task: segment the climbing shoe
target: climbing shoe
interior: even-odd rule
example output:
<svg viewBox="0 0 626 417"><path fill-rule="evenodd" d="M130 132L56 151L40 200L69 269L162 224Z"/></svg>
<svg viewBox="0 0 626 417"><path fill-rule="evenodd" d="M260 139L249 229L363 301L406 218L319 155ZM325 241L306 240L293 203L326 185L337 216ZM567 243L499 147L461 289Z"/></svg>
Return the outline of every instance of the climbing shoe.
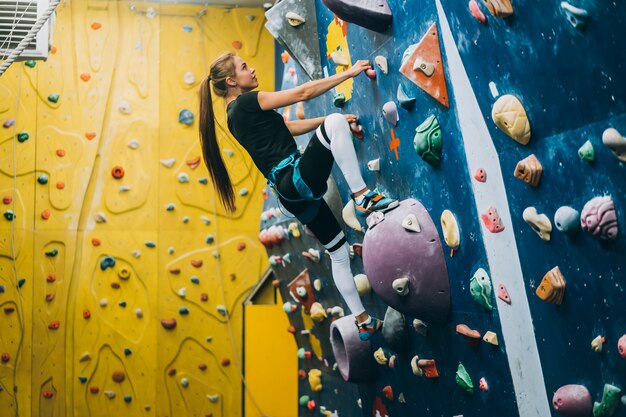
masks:
<svg viewBox="0 0 626 417"><path fill-rule="evenodd" d="M359 324L355 319L355 323L358 329L359 337L362 341L366 341L370 339L372 335L381 329L383 324L383 321L371 316L366 322Z"/></svg>
<svg viewBox="0 0 626 417"><path fill-rule="evenodd" d="M359 203L355 198L355 210L358 215L364 217L375 211L386 212L398 206L399 202L395 199L387 198L375 189L370 191L359 197L363 197Z"/></svg>

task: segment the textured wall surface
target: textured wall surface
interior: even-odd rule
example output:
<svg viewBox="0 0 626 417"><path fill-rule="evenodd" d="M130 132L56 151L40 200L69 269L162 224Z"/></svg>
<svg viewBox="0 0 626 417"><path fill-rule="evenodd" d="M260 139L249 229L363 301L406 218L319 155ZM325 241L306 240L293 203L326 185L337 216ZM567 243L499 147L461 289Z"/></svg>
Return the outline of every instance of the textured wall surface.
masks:
<svg viewBox="0 0 626 417"><path fill-rule="evenodd" d="M197 127L198 87L215 55L233 49L268 77L261 80L263 88L273 89L274 42L264 30L262 9L229 10L202 7L129 2L80 0L60 3L51 57L32 68L22 63L13 65L0 80L0 121L15 120L15 125L0 129L0 192L3 197L0 242L0 352L9 354L0 365L0 414L28 416L90 415L231 416L240 414L242 397L240 375L241 356L242 300L267 265L262 247L255 239L263 182L246 153L224 132L224 108L220 99L214 102L219 121L218 135L237 195L237 213L228 218L215 200L214 190L201 158ZM195 116L189 125L179 122L179 111L189 109ZM160 320L175 319L178 326L167 331ZM125 175L117 180L111 175L115 167L122 167ZM16 141L14 135L25 131L30 135L26 141ZM10 210L16 215L11 222L6 216Z"/></svg>

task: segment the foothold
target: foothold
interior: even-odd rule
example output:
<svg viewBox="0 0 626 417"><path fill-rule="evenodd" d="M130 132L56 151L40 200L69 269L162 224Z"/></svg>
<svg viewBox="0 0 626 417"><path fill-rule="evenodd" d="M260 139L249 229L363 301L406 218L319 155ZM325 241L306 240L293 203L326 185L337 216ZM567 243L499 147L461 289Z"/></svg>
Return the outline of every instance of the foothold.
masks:
<svg viewBox="0 0 626 417"><path fill-rule="evenodd" d="M199 156L196 157L186 161L186 165L192 169L192 170L197 168L200 164L201 160L201 157Z"/></svg>
<svg viewBox="0 0 626 417"><path fill-rule="evenodd" d="M392 101L388 101L383 105L382 110L383 115L388 122L394 126L396 126L399 120L399 117L396 104Z"/></svg>
<svg viewBox="0 0 626 417"><path fill-rule="evenodd" d="M87 382L88 378L84 376L79 376L78 379L81 384L83 384Z"/></svg>
<svg viewBox="0 0 626 417"><path fill-rule="evenodd" d="M57 103L60 97L61 96L57 93L53 93L48 96L48 101L52 103Z"/></svg>
<svg viewBox="0 0 626 417"><path fill-rule="evenodd" d="M3 128L7 129L11 127L15 124L15 119L11 118L8 118L3 124Z"/></svg>
<svg viewBox="0 0 626 417"><path fill-rule="evenodd" d="M477 346L477 342L480 340L481 336L480 332L477 331L470 328L464 324L458 324L455 329L458 334L462 335L471 346Z"/></svg>
<svg viewBox="0 0 626 417"><path fill-rule="evenodd" d="M127 347L123 349L124 355L126 356L130 356L132 354L132 350L129 348Z"/></svg>
<svg viewBox="0 0 626 417"><path fill-rule="evenodd" d="M154 248L156 247L156 243L152 241L147 241L144 243L146 247L150 248Z"/></svg>
<svg viewBox="0 0 626 417"><path fill-rule="evenodd" d="M375 80L376 78L376 70L369 68L370 69L366 69L365 72L366 76L372 80Z"/></svg>
<svg viewBox="0 0 626 417"><path fill-rule="evenodd" d="M321 370L317 369L311 369L308 373L308 380L310 387L313 392L317 392L321 391L323 387L321 381L321 374L322 376Z"/></svg>
<svg viewBox="0 0 626 417"><path fill-rule="evenodd" d="M498 287L498 291L497 296L502 300L508 304L511 304L511 300L507 290L502 282Z"/></svg>
<svg viewBox="0 0 626 417"><path fill-rule="evenodd" d="M525 110L520 100L516 97L512 95L504 95L497 99L492 108L492 119L498 128L510 137L522 145L528 145L531 135L531 127ZM487 0L490 1L500 1L504 2L509 0Z"/></svg>
<svg viewBox="0 0 626 417"><path fill-rule="evenodd" d="M317 263L319 262L321 258L319 250L313 249L315 248L311 248L307 251L303 251L302 254L305 258L312 262Z"/></svg>
<svg viewBox="0 0 626 417"><path fill-rule="evenodd" d="M234 49L239 50L243 47L243 45L241 41L236 40L231 43L233 44L231 44Z"/></svg>
<svg viewBox="0 0 626 417"><path fill-rule="evenodd" d="M24 62L25 66L26 66L30 68L35 68L36 64L36 61L34 60L27 60Z"/></svg>
<svg viewBox="0 0 626 417"><path fill-rule="evenodd" d="M326 310L324 308L319 302L315 302L311 305L310 309L310 313L311 319L317 322L322 322L327 316Z"/></svg>
<svg viewBox="0 0 626 417"><path fill-rule="evenodd" d="M333 105L336 107L340 108L344 106L346 99L344 93L340 92L341 93L337 93L333 98Z"/></svg>
<svg viewBox="0 0 626 417"><path fill-rule="evenodd" d="M382 365L386 365L388 361L388 360L382 347L379 347L374 353L374 358L378 364Z"/></svg>
<svg viewBox="0 0 626 417"><path fill-rule="evenodd" d="M379 55L374 58L374 61L380 70L386 75L388 74L388 62L386 57Z"/></svg>
<svg viewBox="0 0 626 417"><path fill-rule="evenodd" d="M367 166L369 170L375 172L379 172L380 170L380 158L376 158L378 159L370 160L367 164Z"/></svg>
<svg viewBox="0 0 626 417"><path fill-rule="evenodd" d="M45 220L48 220L50 217L51 213L49 209L45 209L41 214L41 218Z"/></svg>
<svg viewBox="0 0 626 417"><path fill-rule="evenodd" d="M618 341L618 352L621 357L626 359L626 335L625 333Z"/></svg>
<svg viewBox="0 0 626 417"><path fill-rule="evenodd" d="M451 257L454 252L460 245L460 233L457 221L453 214L450 210L444 210L442 214L440 219L445 243L451 248Z"/></svg>
<svg viewBox="0 0 626 417"><path fill-rule="evenodd" d="M550 241L550 234L552 230L552 225L548 217L544 214L539 214L535 207L527 207L523 212L523 218L526 223L533 229L542 240L546 241Z"/></svg>
<svg viewBox="0 0 626 417"><path fill-rule="evenodd" d="M592 350L599 353L602 352L603 348L603 344L606 342L606 338L600 335L599 335L592 340L591 345Z"/></svg>
<svg viewBox="0 0 626 417"><path fill-rule="evenodd" d="M92 30L99 30L102 26L102 24L98 22L93 22L90 27L91 27Z"/></svg>
<svg viewBox="0 0 626 417"><path fill-rule="evenodd" d="M178 179L179 183L189 183L189 178L188 174L184 173L180 173L178 176Z"/></svg>
<svg viewBox="0 0 626 417"><path fill-rule="evenodd" d="M474 387L471 378L469 374L466 370L462 363L459 363L455 378L456 382L460 386L466 391L472 395Z"/></svg>
<svg viewBox="0 0 626 417"><path fill-rule="evenodd" d="M80 362L87 362L91 360L92 358L89 352L85 352L80 356L79 361Z"/></svg>
<svg viewBox="0 0 626 417"><path fill-rule="evenodd" d="M45 390L42 392L42 396L47 399L53 398L54 394L52 391L48 390Z"/></svg>
<svg viewBox="0 0 626 417"><path fill-rule="evenodd" d="M560 4L561 9L567 20L575 29L582 31L586 25L587 20L589 16L587 10L580 8L574 6L563 0Z"/></svg>
<svg viewBox="0 0 626 417"><path fill-rule="evenodd" d="M129 403L132 401L132 396L130 395L124 395L123 398L124 402Z"/></svg>
<svg viewBox="0 0 626 417"><path fill-rule="evenodd" d="M168 159L160 160L161 164L167 168L171 168L175 163L176 162L175 158L172 158Z"/></svg>
<svg viewBox="0 0 626 417"><path fill-rule="evenodd" d="M418 233L421 232L421 228L415 214L410 213L412 214L408 214L403 220L402 223L402 227L407 230L410 231Z"/></svg>
<svg viewBox="0 0 626 417"><path fill-rule="evenodd" d="M541 179L542 171L542 165L533 153L527 157L517 163L514 173L515 177L529 184L534 187L538 186Z"/></svg>
<svg viewBox="0 0 626 417"><path fill-rule="evenodd" d="M194 113L187 109L183 109L179 112L179 116L178 119L179 123L189 126L193 124L194 120Z"/></svg>
<svg viewBox="0 0 626 417"><path fill-rule="evenodd" d="M101 270L104 271L108 268L112 268L115 266L116 262L115 258L111 256L106 256L101 260L100 264Z"/></svg>
<svg viewBox="0 0 626 417"><path fill-rule="evenodd" d="M239 195L241 196L245 196L249 194L249 190L245 187L243 188L239 191Z"/></svg>
<svg viewBox="0 0 626 417"><path fill-rule="evenodd" d="M392 388L390 385L386 385L388 386L383 387L382 392L383 395L387 400L392 401L393 401L394 397Z"/></svg>
<svg viewBox="0 0 626 417"><path fill-rule="evenodd" d="M416 101L416 97L409 97L406 92L402 84L399 84L397 91L397 99L400 104L400 106L406 110L411 110L414 106Z"/></svg>
<svg viewBox="0 0 626 417"><path fill-rule="evenodd" d="M592 398L590 393L586 387L582 385L569 384L561 387L555 392L552 400L552 404L555 411L564 416L569 417L586 417L591 415L592 409Z"/></svg>
<svg viewBox="0 0 626 417"><path fill-rule="evenodd" d="M602 135L602 140L603 144L609 148L616 158L626 163L626 138L621 135L616 129L612 128L607 128Z"/></svg>
<svg viewBox="0 0 626 417"><path fill-rule="evenodd" d="M556 212L554 218L554 222L557 229L563 233L572 234L578 231L580 227L580 215L578 211L571 207L567 206L561 206Z"/></svg>
<svg viewBox="0 0 626 417"><path fill-rule="evenodd" d="M392 286L397 293L401 296L406 296L409 292L409 279L405 277L396 279L392 282Z"/></svg>
<svg viewBox="0 0 626 417"><path fill-rule="evenodd" d="M486 392L489 391L488 383L484 377L481 377L479 381L479 389L480 389Z"/></svg>
<svg viewBox="0 0 626 417"><path fill-rule="evenodd" d="M0 358L3 363L6 363L10 361L10 354L7 352L3 352Z"/></svg>
<svg viewBox="0 0 626 417"><path fill-rule="evenodd" d="M112 170L112 176L116 179L120 179L124 177L124 172L125 174L123 167L119 166L115 166Z"/></svg>
<svg viewBox="0 0 626 417"><path fill-rule="evenodd" d="M117 383L120 383L124 381L126 377L124 371L122 370L117 370L113 372L112 376L112 380Z"/></svg>
<svg viewBox="0 0 626 417"><path fill-rule="evenodd" d="M354 275L354 279L357 290L359 294L359 295L363 296L371 293L371 287L366 275L364 274L359 274L355 276Z"/></svg>
<svg viewBox="0 0 626 417"><path fill-rule="evenodd" d="M230 359L226 358L222 359L220 363L221 363L221 366L226 367L230 365L231 363Z"/></svg>
<svg viewBox="0 0 626 417"><path fill-rule="evenodd" d="M138 319L144 318L143 317L143 312L141 308L136 308L135 310L135 314Z"/></svg>
<svg viewBox="0 0 626 417"><path fill-rule="evenodd" d="M418 56L415 59L413 66L413 70L416 71L420 71L426 75L427 77L431 77L433 74L435 70L435 66L431 63L425 62L422 57Z"/></svg>
<svg viewBox="0 0 626 417"><path fill-rule="evenodd" d="M431 115L420 125L416 128L416 132L413 143L415 150L419 156L433 167L437 167L440 163L442 152L442 137L441 128L435 115Z"/></svg>
<svg viewBox="0 0 626 417"><path fill-rule="evenodd" d="M482 24L485 24L487 20L486 16L484 14L480 9L476 0L470 0L468 5L470 12L475 19Z"/></svg>
<svg viewBox="0 0 626 417"><path fill-rule="evenodd" d="M91 316L90 310L86 309L84 309L83 312L83 318L85 319L89 319Z"/></svg>
<svg viewBox="0 0 626 417"><path fill-rule="evenodd" d="M487 174L484 168L477 168L474 172L473 176L478 182L485 183L487 178Z"/></svg>
<svg viewBox="0 0 626 417"><path fill-rule="evenodd" d="M359 232L364 231L360 224L357 218L355 209L354 200L350 199L344 207L342 211L342 217L346 225Z"/></svg>
<svg viewBox="0 0 626 417"><path fill-rule="evenodd" d="M199 259L201 260L191 260L190 262L193 267L198 268L202 267L203 263L203 260Z"/></svg>
<svg viewBox="0 0 626 417"><path fill-rule="evenodd" d="M94 394L98 394L99 392L99 387L95 386L90 386L89 390L90 392L90 393Z"/></svg>
<svg viewBox="0 0 626 417"><path fill-rule="evenodd" d="M391 25L393 17L391 10L386 0L365 1L359 0L321 0L337 17L344 21L350 22L368 29L379 32L383 32Z"/></svg>
<svg viewBox="0 0 626 417"><path fill-rule="evenodd" d="M483 0L483 2L488 8L491 14L496 17L503 18L510 16L514 13L514 10L510 0Z"/></svg>
<svg viewBox="0 0 626 417"><path fill-rule="evenodd" d="M617 214L611 196L594 197L586 203L582 209L580 221L582 229L591 234L594 238L602 240L615 240L618 234L618 227Z"/></svg>
<svg viewBox="0 0 626 417"><path fill-rule="evenodd" d="M330 55L331 60L338 66L347 66L351 64L349 62L344 55L337 51L333 51Z"/></svg>
<svg viewBox="0 0 626 417"><path fill-rule="evenodd" d="M419 319L414 319L412 325L413 323L413 327L417 333L423 336L427 336L428 331L428 327L426 323Z"/></svg>
<svg viewBox="0 0 626 417"><path fill-rule="evenodd" d="M474 300L486 310L491 311L493 307L491 302L492 294L492 286L491 281L487 273L483 268L479 268L470 280L470 292Z"/></svg>
<svg viewBox="0 0 626 417"><path fill-rule="evenodd" d="M108 299L104 298L102 298L101 300L100 298L99 304L100 306L104 308L104 307L108 306Z"/></svg>
<svg viewBox="0 0 626 417"><path fill-rule="evenodd" d="M498 214L496 209L492 206L493 207L489 207L485 213L481 214L481 218L485 226L492 233L497 233L502 232L505 228L503 224L499 215Z"/></svg>
<svg viewBox="0 0 626 417"><path fill-rule="evenodd" d="M187 307L183 306L179 308L179 314L184 315L188 315L189 313L189 309Z"/></svg>
<svg viewBox="0 0 626 417"><path fill-rule="evenodd" d="M177 323L175 318L170 318L172 319L161 319L161 323L164 329L171 330L175 328Z"/></svg>
<svg viewBox="0 0 626 417"><path fill-rule="evenodd" d="M485 342L495 346L499 345L497 334L491 331L488 331L484 334L483 339Z"/></svg>
<svg viewBox="0 0 626 417"><path fill-rule="evenodd" d="M558 266L556 266L545 274L540 284L536 290L536 295L542 300L552 304L561 305L564 296L565 286L566 284L562 274Z"/></svg>
<svg viewBox="0 0 626 417"><path fill-rule="evenodd" d="M602 400L601 402L594 402L593 409L593 417L610 417L614 415L619 405L621 389L617 387L610 384L605 384L604 386Z"/></svg>

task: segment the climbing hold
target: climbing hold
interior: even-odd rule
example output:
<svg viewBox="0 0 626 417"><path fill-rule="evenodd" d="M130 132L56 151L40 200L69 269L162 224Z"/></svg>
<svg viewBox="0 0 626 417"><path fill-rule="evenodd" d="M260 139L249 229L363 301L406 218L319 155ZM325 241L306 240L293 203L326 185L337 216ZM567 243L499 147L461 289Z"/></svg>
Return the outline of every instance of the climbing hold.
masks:
<svg viewBox="0 0 626 417"><path fill-rule="evenodd" d="M101 300L100 298L99 305L104 308L105 307L108 305L108 299L104 298L102 298Z"/></svg>
<svg viewBox="0 0 626 417"><path fill-rule="evenodd" d="M542 165L533 153L527 157L517 163L514 173L515 177L529 184L534 187L538 186L541 178L542 172Z"/></svg>
<svg viewBox="0 0 626 417"><path fill-rule="evenodd" d="M51 93L48 97L48 101L52 103L57 103L60 97L58 93Z"/></svg>
<svg viewBox="0 0 626 417"><path fill-rule="evenodd" d="M419 156L433 167L437 167L440 163L442 152L442 139L441 128L435 115L431 115L420 125L416 128L416 132L413 143L415 150Z"/></svg>
<svg viewBox="0 0 626 417"><path fill-rule="evenodd" d="M109 399L114 399L116 395L117 394L113 391L111 391L107 390L103 392L105 396Z"/></svg>
<svg viewBox="0 0 626 417"><path fill-rule="evenodd" d="M484 14L480 9L476 0L470 0L469 3L469 8L470 12L475 19L482 24L485 24L487 20L485 15Z"/></svg>
<svg viewBox="0 0 626 417"><path fill-rule="evenodd" d="M429 378L438 378L439 376L435 360L431 359L420 359L417 361L417 365L422 371L422 376Z"/></svg>
<svg viewBox="0 0 626 417"><path fill-rule="evenodd" d="M135 314L138 319L144 318L143 317L143 312L141 308L136 308L135 310Z"/></svg>
<svg viewBox="0 0 626 417"><path fill-rule="evenodd" d="M102 26L102 24L98 22L93 22L90 27L91 27L92 30L99 30Z"/></svg>
<svg viewBox="0 0 626 417"><path fill-rule="evenodd" d="M200 260L191 260L190 262L193 267L198 268L202 267L203 263L203 260L199 259Z"/></svg>
<svg viewBox="0 0 626 417"><path fill-rule="evenodd" d="M85 136L87 140L91 140L95 138L96 137L96 133L94 132L87 132L86 131Z"/></svg>
<svg viewBox="0 0 626 417"><path fill-rule="evenodd" d="M473 178L482 183L485 183L487 178L487 174L484 168L478 168L474 171Z"/></svg>
<svg viewBox="0 0 626 417"><path fill-rule="evenodd" d="M481 218L485 226L492 233L498 233L504 230L505 228L503 224L499 215L498 214L496 209L492 206L493 207L489 207L485 213L481 214Z"/></svg>
<svg viewBox="0 0 626 417"><path fill-rule="evenodd" d="M426 323L421 320L417 319L414 319L412 325L413 323L413 327L417 333L423 336L427 336L428 327Z"/></svg>
<svg viewBox="0 0 626 417"><path fill-rule="evenodd" d="M493 16L501 18L505 18L513 14L514 10L510 0L483 0L483 2L487 7Z"/></svg>
<svg viewBox="0 0 626 417"><path fill-rule="evenodd" d="M586 203L582 209L580 221L582 229L591 234L594 238L602 240L615 240L618 233L618 229L617 214L611 196L594 197Z"/></svg>
<svg viewBox="0 0 626 417"><path fill-rule="evenodd" d="M52 391L48 390L45 390L42 392L42 396L47 399L53 398L54 394Z"/></svg>
<svg viewBox="0 0 626 417"><path fill-rule="evenodd" d="M152 241L147 241L144 243L146 247L150 248L154 248L156 247L156 243Z"/></svg>
<svg viewBox="0 0 626 417"><path fill-rule="evenodd" d="M480 339L482 334L476 330L471 329L467 325L463 324L458 324L455 329L457 333L463 336L470 345L475 347Z"/></svg>
<svg viewBox="0 0 626 417"><path fill-rule="evenodd" d="M178 119L179 123L189 126L193 124L194 118L194 113L187 109L183 109L179 112L179 116Z"/></svg>
<svg viewBox="0 0 626 417"><path fill-rule="evenodd" d="M595 158L595 154L593 146L589 139L578 149L578 154L580 158L584 161L589 163L593 162Z"/></svg>
<svg viewBox="0 0 626 417"><path fill-rule="evenodd" d="M565 286L566 284L562 274L558 266L556 266L545 274L540 284L536 290L536 295L541 299L549 303L560 305L563 301Z"/></svg>
<svg viewBox="0 0 626 417"><path fill-rule="evenodd" d="M384 213L380 212L373 212L366 217L366 222L369 228L371 229L381 222L385 219L385 217Z"/></svg>
<svg viewBox="0 0 626 417"><path fill-rule="evenodd" d="M374 358L378 364L382 365L386 365L388 361L388 360L382 347L379 347L374 353Z"/></svg>
<svg viewBox="0 0 626 417"><path fill-rule="evenodd" d="M37 182L40 184L44 185L48 183L48 176L46 174L42 174L37 178Z"/></svg>
<svg viewBox="0 0 626 417"><path fill-rule="evenodd" d="M184 315L188 315L189 313L189 309L187 307L183 306L179 308L179 314Z"/></svg>
<svg viewBox="0 0 626 417"><path fill-rule="evenodd" d="M56 281L56 275L52 274L51 274L46 277L46 281L50 283Z"/></svg>
<svg viewBox="0 0 626 417"><path fill-rule="evenodd" d="M420 377L424 375L424 371L418 366L419 358L418 356L414 356L411 361L410 363L413 374Z"/></svg>
<svg viewBox="0 0 626 417"><path fill-rule="evenodd" d="M132 350L129 348L127 347L123 349L124 355L126 356L130 356L132 354Z"/></svg>
<svg viewBox="0 0 626 417"><path fill-rule="evenodd" d="M519 143L523 145L528 144L531 136L531 129L526 112L520 100L516 97L512 95L504 95L497 99L492 108L492 119L499 129ZM509 1L507 0L487 0L490 1Z"/></svg>
<svg viewBox="0 0 626 417"><path fill-rule="evenodd" d="M79 382L83 384L87 382L88 378L84 376L79 376L78 378Z"/></svg>
<svg viewBox="0 0 626 417"><path fill-rule="evenodd" d="M618 352L621 357L626 359L626 335L625 333L618 341Z"/></svg>
<svg viewBox="0 0 626 417"><path fill-rule="evenodd" d="M29 133L27 132L21 132L17 134L17 139L19 143L22 143L29 139Z"/></svg>
<svg viewBox="0 0 626 417"><path fill-rule="evenodd" d="M403 85L399 84L397 91L397 99L400 104L400 106L406 110L409 110L413 108L415 104L416 100L414 97L409 97L405 91Z"/></svg>
<svg viewBox="0 0 626 417"><path fill-rule="evenodd" d="M180 379L180 384L183 388L187 388L189 385L189 379L184 377Z"/></svg>
<svg viewBox="0 0 626 417"><path fill-rule="evenodd" d="M180 173L178 176L178 179L179 183L189 183L189 178L188 174L184 173Z"/></svg>
<svg viewBox="0 0 626 417"><path fill-rule="evenodd" d="M123 399L126 403L130 403L132 400L132 396L130 395L124 395Z"/></svg>
<svg viewBox="0 0 626 417"><path fill-rule="evenodd" d="M388 62L386 57L379 55L374 58L374 61L380 70L386 75L388 74Z"/></svg>
<svg viewBox="0 0 626 417"><path fill-rule="evenodd" d="M115 166L112 170L112 176L116 179L120 179L124 177L124 172L125 174L123 167L119 166Z"/></svg>
<svg viewBox="0 0 626 417"><path fill-rule="evenodd" d="M603 144L609 148L616 157L622 161L626 162L626 140L616 129L612 128L607 128L602 135L602 140Z"/></svg>
<svg viewBox="0 0 626 417"><path fill-rule="evenodd" d="M345 313L342 307L338 306L335 306L327 310L332 316L340 318L345 316Z"/></svg>
<svg viewBox="0 0 626 417"><path fill-rule="evenodd" d="M363 129L361 125L357 122L352 122L349 124L352 135L358 139L363 139Z"/></svg>
<svg viewBox="0 0 626 417"><path fill-rule="evenodd" d="M317 292L321 291L323 287L323 284L321 279L315 279L313 283L313 286Z"/></svg>
<svg viewBox="0 0 626 417"><path fill-rule="evenodd" d="M431 77L433 74L435 70L435 66L431 63L425 62L422 57L418 56L415 59L413 66L413 70L416 71L420 71L426 75L427 77Z"/></svg>
<svg viewBox="0 0 626 417"><path fill-rule="evenodd" d="M383 326L381 332L384 341L387 346L394 351L404 356L409 354L408 350L410 346L410 338L406 326L406 320L404 315L391 307L388 307L383 320ZM390 357L389 366L392 367L393 363Z"/></svg>
<svg viewBox="0 0 626 417"><path fill-rule="evenodd" d="M56 248L50 251L45 252L45 256L50 257L56 257L58 255L58 251Z"/></svg>
<svg viewBox="0 0 626 417"><path fill-rule="evenodd" d="M409 214L403 219L402 223L402 227L407 230L419 233L421 230L419 223L415 215L411 213L412 214Z"/></svg>
<svg viewBox="0 0 626 417"><path fill-rule="evenodd" d="M357 218L355 209L354 200L350 199L343 208L342 213L342 218L346 225L359 232L363 230Z"/></svg>
<svg viewBox="0 0 626 417"><path fill-rule="evenodd" d="M60 322L57 320L53 320L55 321L50 322L48 326L49 329L53 330L57 330L60 326Z"/></svg>
<svg viewBox="0 0 626 417"><path fill-rule="evenodd" d="M241 41L236 40L231 43L231 44L233 48L238 50L242 48L243 45Z"/></svg>
<svg viewBox="0 0 626 417"><path fill-rule="evenodd" d="M175 163L176 162L175 158L169 158L171 159L166 159L160 160L161 164L167 168L171 168Z"/></svg>
<svg viewBox="0 0 626 417"><path fill-rule="evenodd" d="M396 279L392 282L392 286L395 291L401 296L406 296L409 292L409 279L405 277L400 278Z"/></svg>
<svg viewBox="0 0 626 417"><path fill-rule="evenodd" d="M393 393L392 387L390 385L388 385L384 387L383 386L382 393L388 401L393 401L394 398Z"/></svg>
<svg viewBox="0 0 626 417"><path fill-rule="evenodd" d="M330 55L331 60L338 66L347 66L351 64L349 62L344 55L337 51L333 51Z"/></svg>
<svg viewBox="0 0 626 417"><path fill-rule="evenodd" d="M41 216L42 219L47 220L50 218L51 213L49 209L44 209L46 210L42 211Z"/></svg>
<svg viewBox="0 0 626 417"><path fill-rule="evenodd" d="M497 296L502 300L508 304L511 304L511 300L507 291L504 285L505 284L500 283L498 287L498 291Z"/></svg>
<svg viewBox="0 0 626 417"><path fill-rule="evenodd" d="M8 118L3 124L3 128L7 129L11 127L15 124L15 119L11 118Z"/></svg>
<svg viewBox="0 0 626 417"><path fill-rule="evenodd" d="M474 300L486 310L491 311L493 307L491 302L492 294L492 286L491 281L487 273L483 268L479 268L470 280L470 292Z"/></svg>
<svg viewBox="0 0 626 417"><path fill-rule="evenodd" d="M368 29L379 32L383 32L391 25L393 17L391 10L386 0L363 1L359 0L321 0L337 17L344 21L350 22Z"/></svg>
<svg viewBox="0 0 626 417"><path fill-rule="evenodd" d="M100 264L101 270L104 271L108 268L112 268L115 266L116 262L115 258L111 256L106 256L101 260Z"/></svg>
<svg viewBox="0 0 626 417"><path fill-rule="evenodd" d="M555 392L552 400L552 404L555 411L564 416L569 417L582 417L591 415L592 407L592 400L591 395L586 387L582 385L569 384L561 387Z"/></svg>
<svg viewBox="0 0 626 417"><path fill-rule="evenodd" d="M469 374L466 370L462 363L459 363L455 378L456 382L460 386L466 391L472 395L474 387L471 378Z"/></svg>
<svg viewBox="0 0 626 417"><path fill-rule="evenodd" d="M175 318L170 318L172 319L161 319L161 323L164 329L171 330L175 328L177 323Z"/></svg>
<svg viewBox="0 0 626 417"><path fill-rule="evenodd" d="M10 358L10 354L8 352L4 352L3 354L2 352L1 358L0 358L3 363L5 363L9 362Z"/></svg>
<svg viewBox="0 0 626 417"><path fill-rule="evenodd" d="M8 210L3 214L6 220L11 221L12 221L15 217L14 213L10 210Z"/></svg>
<svg viewBox="0 0 626 417"><path fill-rule="evenodd" d="M85 352L80 356L79 361L80 362L87 362L91 360L92 358L89 352Z"/></svg>
<svg viewBox="0 0 626 417"><path fill-rule="evenodd" d="M190 167L191 170L195 169L199 166L201 161L201 157L199 156L196 157L186 161L186 165Z"/></svg>
<svg viewBox="0 0 626 417"><path fill-rule="evenodd" d="M303 251L302 254L305 258L312 262L317 263L319 262L321 258L319 250L313 249L315 248L311 248L307 251Z"/></svg>
<svg viewBox="0 0 626 417"><path fill-rule="evenodd" d="M317 392L321 391L323 387L321 381L321 374L322 376L321 370L317 369L311 369L308 373L308 380L310 387L313 392Z"/></svg>
<svg viewBox="0 0 626 417"><path fill-rule="evenodd" d="M90 386L89 391L91 392L89 393L95 394L99 393L99 387L95 386Z"/></svg>
<svg viewBox="0 0 626 417"><path fill-rule="evenodd" d="M245 187L241 189L240 188L239 195L241 196L245 196L249 194L249 190Z"/></svg>
<svg viewBox="0 0 626 417"><path fill-rule="evenodd" d="M379 172L380 170L380 158L376 158L378 159L370 160L367 164L367 166L369 170L375 172Z"/></svg>
<svg viewBox="0 0 626 417"><path fill-rule="evenodd" d="M451 248L451 257L454 251L460 246L460 234L458 225L456 219L453 214L450 210L444 210L442 214L440 219L445 243Z"/></svg>
<svg viewBox="0 0 626 417"><path fill-rule="evenodd" d="M588 18L588 14L587 10L580 8L574 6L563 0L560 4L561 10L565 16L567 20L575 29L579 30L583 30L586 24Z"/></svg>
<svg viewBox="0 0 626 417"><path fill-rule="evenodd" d="M121 101L118 107L119 112L126 115L131 114L132 110L131 104L126 101Z"/></svg>
<svg viewBox="0 0 626 417"><path fill-rule="evenodd" d="M313 411L315 409L316 405L314 400L309 400L307 403L307 408L309 411Z"/></svg>
<svg viewBox="0 0 626 417"><path fill-rule="evenodd" d="M526 223L535 231L542 240L546 241L550 241L550 233L552 230L552 225L548 217L544 214L538 214L535 207L527 207L523 212L523 218Z"/></svg>
<svg viewBox="0 0 626 417"><path fill-rule="evenodd" d="M299 399L298 401L300 406L306 406L306 404L310 401L310 397L307 395L302 395Z"/></svg>
<svg viewBox="0 0 626 417"><path fill-rule="evenodd" d="M217 307L216 305L216 310L220 315L225 316L226 316L228 312L226 307L223 305L218 305Z"/></svg>
<svg viewBox="0 0 626 417"><path fill-rule="evenodd" d="M488 383L484 377L481 377L479 381L479 389L480 389L486 392L489 391Z"/></svg>
<svg viewBox="0 0 626 417"><path fill-rule="evenodd" d="M117 370L112 373L112 378L114 382L119 383L123 382L124 381L126 377L124 371L122 370Z"/></svg>
<svg viewBox="0 0 626 417"><path fill-rule="evenodd" d="M220 363L221 363L221 366L225 367L229 366L231 362L230 359L226 358L222 359Z"/></svg>
<svg viewBox="0 0 626 417"><path fill-rule="evenodd" d="M483 339L485 342L495 346L499 346L497 334L491 331L488 331L484 334Z"/></svg>
<svg viewBox="0 0 626 417"><path fill-rule="evenodd" d="M366 275L362 274L357 274L359 275L354 276L354 280L358 293L363 296L369 294L371 291L371 287Z"/></svg>
<svg viewBox="0 0 626 417"><path fill-rule="evenodd" d="M383 105L382 110L383 115L389 123L393 125L394 126L396 126L399 119L396 103L392 101L389 101Z"/></svg>
<svg viewBox="0 0 626 417"><path fill-rule="evenodd" d="M372 80L375 80L376 78L376 70L369 68L370 69L366 69L365 72L366 76Z"/></svg>
<svg viewBox="0 0 626 417"><path fill-rule="evenodd" d="M605 384L604 386L602 400L601 402L594 402L593 409L593 417L611 417L616 411L619 404L621 389L617 387L610 384Z"/></svg>
<svg viewBox="0 0 626 417"><path fill-rule="evenodd" d="M310 308L310 313L311 319L317 322L322 322L327 316L326 310L324 308L319 302L313 302Z"/></svg>
<svg viewBox="0 0 626 417"><path fill-rule="evenodd" d="M341 93L337 93L333 98L333 102L334 106L340 108L344 106L346 99L344 93L340 92Z"/></svg>
<svg viewBox="0 0 626 417"><path fill-rule="evenodd" d="M591 343L592 350L596 352L602 352L603 346L603 345L606 341L605 337L599 335L593 339Z"/></svg>
<svg viewBox="0 0 626 417"><path fill-rule="evenodd" d="M580 216L578 211L568 206L561 206L556 212L554 218L554 222L557 229L561 232L571 234L576 232L580 227Z"/></svg>

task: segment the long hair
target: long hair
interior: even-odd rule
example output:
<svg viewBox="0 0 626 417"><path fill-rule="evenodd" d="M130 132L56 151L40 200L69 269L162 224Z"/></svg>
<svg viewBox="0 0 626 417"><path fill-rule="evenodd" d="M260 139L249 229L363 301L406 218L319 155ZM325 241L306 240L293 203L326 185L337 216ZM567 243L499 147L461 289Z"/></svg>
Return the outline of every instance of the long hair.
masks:
<svg viewBox="0 0 626 417"><path fill-rule="evenodd" d="M201 84L199 93L200 99L199 130L204 161L210 174L214 186L217 190L220 202L230 214L236 210L234 190L217 141L211 91L211 83L216 96L225 97L227 93L226 77L235 77L234 54L229 52L221 55L211 64L209 76Z"/></svg>

